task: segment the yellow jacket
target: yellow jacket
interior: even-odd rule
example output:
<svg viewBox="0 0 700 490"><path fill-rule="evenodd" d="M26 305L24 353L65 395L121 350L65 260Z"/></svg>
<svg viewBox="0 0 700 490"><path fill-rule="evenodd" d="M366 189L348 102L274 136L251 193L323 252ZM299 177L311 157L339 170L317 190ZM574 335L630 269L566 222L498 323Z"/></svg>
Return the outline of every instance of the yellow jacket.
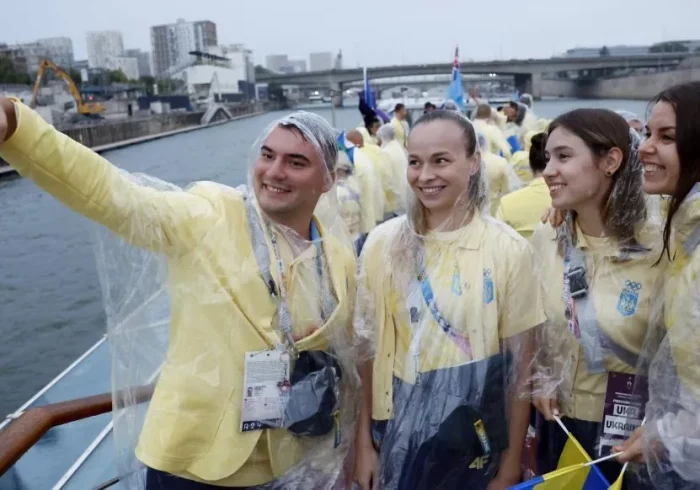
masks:
<svg viewBox="0 0 700 490"><path fill-rule="evenodd" d="M168 260L171 319L168 352L146 417L136 454L145 465L170 473L191 475L207 481L217 481L233 475L246 463L262 436L269 451L269 464L275 477L282 475L302 458L302 444L298 438L281 429L241 433L240 429L245 352L266 349L282 342L277 329L272 323L277 310L256 265L242 194L230 187L202 181L186 191L160 191L135 184L103 158L49 126L34 112L15 100L18 113L18 127L14 134L0 149L0 155L23 176L30 179L71 209L103 225L131 244L164 253ZM352 252L338 240L328 236L323 245L338 306L328 320L315 331L296 343L299 350L326 349L331 338L349 340L355 264ZM295 293L293 283L288 292L292 306ZM273 262L269 267L278 282L277 268Z"/></svg>
<svg viewBox="0 0 700 490"><path fill-rule="evenodd" d="M512 154L510 146L500 129L496 126L487 122L486 120L476 119L473 122L475 130L483 135L487 144L487 148L481 148L482 152L489 152L498 155L499 151L505 159L510 159Z"/></svg>
<svg viewBox="0 0 700 490"><path fill-rule="evenodd" d="M386 153L382 151L380 147L374 144L367 144L361 148L369 155L374 167L375 173L377 176L384 196L383 201L383 212L381 216L382 220L388 214L393 213L397 210L399 198L394 188L395 184L394 179L394 170L391 159Z"/></svg>
<svg viewBox="0 0 700 490"><path fill-rule="evenodd" d="M499 353L500 340L515 336L545 321L540 290L529 286L535 278L534 253L530 244L512 230L491 218L477 214L468 225L457 230L445 232L430 232L426 237L425 255L430 275L442 309L461 333L468 335L473 347L473 359L481 359ZM387 420L393 417L392 379L394 375L412 383L414 379L405 375L407 362L411 359L405 339L412 332L405 303L408 292L397 288L392 276L397 273L396 267L412 268L415 264L396 262L409 242L397 238L401 232L410 234L406 217L402 216L381 224L370 235L361 257L360 292L365 309L355 320L359 337L373 340L374 360L373 366L372 419ZM431 327L431 342L439 342L439 348L421 351L421 369L425 371L466 364L470 360L443 335L438 326L428 312L425 319ZM485 277L492 277L494 294L489 298L484 293ZM455 270L458 270L459 296L452 292Z"/></svg>
<svg viewBox="0 0 700 490"><path fill-rule="evenodd" d="M500 205L495 216L498 219L503 221L512 227L524 237L529 239L537 226L540 222L541 217L551 204L551 200L548 187L542 177L538 177L530 182L528 186L502 197L500 201Z"/></svg>
<svg viewBox="0 0 700 490"><path fill-rule="evenodd" d="M495 215L502 197L510 192L510 171L508 162L503 157L490 153L484 153L482 156L488 181L488 186L490 202L490 214Z"/></svg>
<svg viewBox="0 0 700 490"><path fill-rule="evenodd" d="M395 130L395 134L396 140L400 142L405 148L407 144L407 132L403 122L395 117L390 121Z"/></svg>

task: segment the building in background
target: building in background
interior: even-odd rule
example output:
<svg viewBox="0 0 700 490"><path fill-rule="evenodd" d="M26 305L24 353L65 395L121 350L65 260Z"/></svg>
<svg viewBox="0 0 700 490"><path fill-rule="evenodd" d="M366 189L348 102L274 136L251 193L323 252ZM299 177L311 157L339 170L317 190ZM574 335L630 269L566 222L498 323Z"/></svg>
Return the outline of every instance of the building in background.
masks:
<svg viewBox="0 0 700 490"><path fill-rule="evenodd" d="M179 18L176 23L151 27L152 65L155 76L163 76L170 71L177 71L179 67L186 66L191 59L190 52L196 51L205 52L208 47L217 46L218 42L216 23L209 21L201 21L189 22Z"/></svg>
<svg viewBox="0 0 700 490"><path fill-rule="evenodd" d="M9 45L4 43L0 45L0 56L10 59L11 62L14 68L17 72L29 74L31 72L29 68L25 51L18 45Z"/></svg>
<svg viewBox="0 0 700 490"><path fill-rule="evenodd" d="M199 101L214 100L218 102L240 102L255 99L254 67L252 63L252 53L242 45L234 45L232 46L212 46L203 51L193 51L189 53L192 61L187 65L169 72L169 77L183 81L190 96Z"/></svg>
<svg viewBox="0 0 700 490"><path fill-rule="evenodd" d="M307 71L307 64L306 60L289 60L286 69L285 73L301 73Z"/></svg>
<svg viewBox="0 0 700 490"><path fill-rule="evenodd" d="M10 58L13 64L18 71L32 75L37 72L39 64L42 59L49 59L58 65L66 69L71 68L74 64L73 44L70 38L62 37L57 37L38 40L34 42L10 45L4 44L0 44L0 55Z"/></svg>
<svg viewBox="0 0 700 490"><path fill-rule="evenodd" d="M138 59L134 57L109 57L107 59L105 68L112 70L121 70L128 80L139 80L139 68Z"/></svg>
<svg viewBox="0 0 700 490"><path fill-rule="evenodd" d="M73 43L71 39L67 37L53 37L36 40L36 43L44 48L44 58L50 59L58 65L66 69L73 67L75 60L74 56Z"/></svg>
<svg viewBox="0 0 700 490"><path fill-rule="evenodd" d="M86 35L88 59L90 68L107 68L108 64L108 58L117 57L122 57L124 54L124 47L122 33L118 31L102 31L98 32L88 32Z"/></svg>
<svg viewBox="0 0 700 490"><path fill-rule="evenodd" d="M342 50L339 50L335 60L335 64L334 69L341 70L343 67L343 59Z"/></svg>
<svg viewBox="0 0 700 490"><path fill-rule="evenodd" d="M333 57L332 53L328 52L319 52L315 53L310 53L310 71L320 71L331 70L333 67Z"/></svg>
<svg viewBox="0 0 700 490"><path fill-rule="evenodd" d="M152 76L153 72L151 65L151 56L149 52L143 51L139 49L127 49L125 52L125 56L131 58L136 58L138 63L138 69L139 77L148 76Z"/></svg>
<svg viewBox="0 0 700 490"><path fill-rule="evenodd" d="M283 71L289 64L288 56L285 54L278 54L276 55L270 55L266 56L266 67L267 69L277 73L282 73Z"/></svg>

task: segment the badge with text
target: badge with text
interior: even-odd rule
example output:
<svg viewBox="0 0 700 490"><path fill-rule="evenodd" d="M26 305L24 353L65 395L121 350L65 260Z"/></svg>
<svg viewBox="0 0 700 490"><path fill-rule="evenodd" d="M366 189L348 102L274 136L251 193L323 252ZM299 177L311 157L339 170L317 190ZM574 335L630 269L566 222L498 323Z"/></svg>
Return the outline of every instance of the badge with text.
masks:
<svg viewBox="0 0 700 490"><path fill-rule="evenodd" d="M286 351L281 349L252 352L246 352L245 357L245 367L243 389L243 405L241 415L241 431L245 432L273 428L283 427L284 411L284 398L288 395L290 387L290 354Z"/></svg>
<svg viewBox="0 0 700 490"><path fill-rule="evenodd" d="M605 399L604 413L599 450L599 458L610 454L612 447L621 443L630 437L634 430L640 426L644 418L644 409L646 401L646 386L640 386L639 381L643 381L643 378L636 379L635 375L616 372L609 372Z"/></svg>

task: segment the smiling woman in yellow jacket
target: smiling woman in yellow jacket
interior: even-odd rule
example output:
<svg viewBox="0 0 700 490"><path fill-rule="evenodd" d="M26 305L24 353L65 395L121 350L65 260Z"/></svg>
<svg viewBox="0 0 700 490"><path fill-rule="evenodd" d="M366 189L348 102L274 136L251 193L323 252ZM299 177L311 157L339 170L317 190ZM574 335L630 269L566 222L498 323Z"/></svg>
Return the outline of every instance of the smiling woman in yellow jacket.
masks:
<svg viewBox="0 0 700 490"><path fill-rule="evenodd" d="M0 99L0 157L71 209L103 225L131 244L167 255L171 318L168 350L135 452L148 469L147 490L211 488L198 482L224 487L247 487L270 482L275 489L299 485L311 473L314 481L330 483L338 477L347 453L349 437L339 435L352 424L354 409L348 394L354 390L353 360L349 357L351 312L354 293L354 259L349 243L336 238L312 213L322 193L332 191L337 149L333 130L321 117L301 112L278 121L263 138L252 173L253 190L245 193L216 183L200 182L186 191L160 191L135 184L105 159L52 128L35 113L16 100ZM332 353L343 378L326 378L334 389L327 408L309 412L312 428L290 424L289 405L280 402L286 415L267 424L244 425L257 416L244 376L248 356L255 351L273 352L283 363L285 351L300 352L299 359L308 359L307 351ZM263 388L275 392L290 384L288 369L277 382ZM291 394L303 386L293 379L300 363L292 365Z"/></svg>
<svg viewBox="0 0 700 490"><path fill-rule="evenodd" d="M412 190L408 213L378 226L370 235L361 258L355 325L360 338L367 341L363 355L374 360L362 366L363 398L357 435L356 480L364 490L372 488L431 489L504 489L519 481L521 456L529 414L529 400L517 397L526 371L521 361L527 358L531 330L545 321L538 288L530 287L534 274L533 252L528 242L504 225L488 216L484 171L471 122L456 111L433 111L418 120L409 137L408 182Z"/></svg>
<svg viewBox="0 0 700 490"><path fill-rule="evenodd" d="M639 151L644 168L644 191L651 195L671 195L663 232L664 246L663 255L672 260L663 281L663 293L659 296L657 329L648 336L643 365L648 369L649 393L645 423L621 448L623 461L645 461L655 488L696 489L700 487L700 122L697 111L700 106L700 83L694 82L675 86L663 91L654 98L652 111L647 121L646 138Z"/></svg>
<svg viewBox="0 0 700 490"><path fill-rule="evenodd" d="M549 225L537 227L531 242L538 255L548 321L546 348L549 372L559 378L560 385L554 397L537 396L534 403L548 421L552 421L558 410L562 421L592 458L604 455L636 425L640 424L644 404L634 398L636 367L651 316L651 301L663 267L652 268L659 256L660 244L655 238L658 223L648 222L638 150L639 141L619 115L605 109L579 109L560 116L549 125L546 145L547 165L543 174L550 191L553 208L567 210L566 222L555 230ZM541 436L540 449L545 472L555 469L568 438L555 422L550 422ZM617 480L622 467L617 461L607 461L598 465L610 482ZM620 413L623 406L629 409Z"/></svg>

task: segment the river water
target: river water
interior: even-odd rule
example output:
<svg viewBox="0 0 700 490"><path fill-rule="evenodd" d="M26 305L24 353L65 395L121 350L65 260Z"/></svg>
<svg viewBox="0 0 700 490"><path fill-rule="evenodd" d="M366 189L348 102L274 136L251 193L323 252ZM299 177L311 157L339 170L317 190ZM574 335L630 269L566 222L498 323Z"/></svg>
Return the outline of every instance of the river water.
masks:
<svg viewBox="0 0 700 490"><path fill-rule="evenodd" d="M85 351L105 333L105 321L94 255L94 225L64 208L26 179L13 178L0 181L0 419L17 408ZM211 180L234 186L245 182L251 147L264 128L283 113L272 113L105 153L105 157L118 166L132 172L142 172L181 186L197 180ZM594 101L558 100L538 102L534 109L541 117L552 117L576 107L606 107L612 109L624 109L643 114L646 108L645 102L616 100ZM350 128L360 124L359 112L353 108L335 110L337 127ZM320 108L315 111L331 121L331 109Z"/></svg>

